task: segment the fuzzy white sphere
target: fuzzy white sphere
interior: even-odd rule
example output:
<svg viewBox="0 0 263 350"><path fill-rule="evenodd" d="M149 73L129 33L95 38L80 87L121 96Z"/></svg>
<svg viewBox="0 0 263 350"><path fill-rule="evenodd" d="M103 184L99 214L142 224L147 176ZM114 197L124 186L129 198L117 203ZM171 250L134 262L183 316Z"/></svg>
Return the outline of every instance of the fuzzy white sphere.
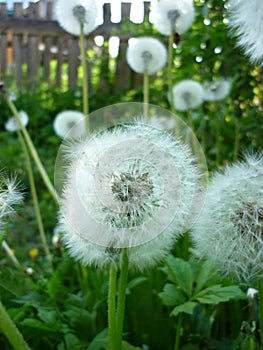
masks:
<svg viewBox="0 0 263 350"><path fill-rule="evenodd" d="M167 59L167 51L165 47L162 42L157 39L150 37L140 37L132 40L129 44L127 51L127 61L130 67L136 72L142 74L146 72L150 75L154 74L163 68L166 63Z"/></svg>
<svg viewBox="0 0 263 350"><path fill-rule="evenodd" d="M5 220L6 217L14 212L13 206L22 202L22 198L23 198L21 191L19 190L19 186L17 181L16 178L10 178L6 177L3 173L0 173L0 229L3 224L4 224Z"/></svg>
<svg viewBox="0 0 263 350"><path fill-rule="evenodd" d="M262 0L230 0L228 3L228 7L230 16L229 21L229 27L232 32L237 38L237 44L243 49L245 53L250 59L254 63L263 63L263 49L262 45L263 39L263 4Z"/></svg>
<svg viewBox="0 0 263 350"><path fill-rule="evenodd" d="M95 0L57 0L55 7L55 16L61 27L71 34L76 35L80 35L80 28L83 24L83 31L86 35L90 33L95 30L98 25L98 2Z"/></svg>
<svg viewBox="0 0 263 350"><path fill-rule="evenodd" d="M70 110L66 110L68 111L63 111L61 112L55 117L53 125L55 133L61 138L71 138L76 139L81 137L85 135L85 117L83 113L76 111Z"/></svg>
<svg viewBox="0 0 263 350"><path fill-rule="evenodd" d="M71 255L78 260L87 265L93 264L103 266L113 261L118 265L120 257L120 253L123 248L128 248L130 265L142 269L152 265L164 258L179 235L183 233L192 215L193 202L197 191L199 179L199 172L194 164L194 160L185 144L160 130L139 123L135 123L112 128L74 145L70 145L66 157L69 163L66 181L60 203L61 213L59 222L64 228L64 241Z"/></svg>
<svg viewBox="0 0 263 350"><path fill-rule="evenodd" d="M204 89L202 85L198 82L193 80L183 80L178 83L174 85L172 90L175 108L176 109L180 111L185 111L189 109L193 109L197 107L203 102L204 98Z"/></svg>
<svg viewBox="0 0 263 350"><path fill-rule="evenodd" d="M153 10L155 20L153 24L158 31L159 32L164 35L169 35L173 33L183 34L191 27L194 21L195 13L193 2L192 0L159 0L156 6Z"/></svg>
<svg viewBox="0 0 263 350"><path fill-rule="evenodd" d="M21 129L19 123L18 123L16 118L14 116L10 118L9 118L5 124L5 129L8 131L13 132L17 131ZM26 112L21 110L18 113L19 118L22 124L22 125L26 127L29 121L29 118Z"/></svg>
<svg viewBox="0 0 263 350"><path fill-rule="evenodd" d="M246 157L245 161L227 166L223 174L217 173L213 178L211 184L208 189L206 202L199 218L193 227L192 234L192 238L199 253L217 264L219 269L227 274L235 277L240 280L248 282L258 277L262 278L263 254L263 172L263 159L262 155L257 156L251 155Z"/></svg>
<svg viewBox="0 0 263 350"><path fill-rule="evenodd" d="M230 92L231 88L231 81L228 79L219 79L219 80L212 82L210 82L204 85L204 100L207 101L216 101L221 100L228 96Z"/></svg>

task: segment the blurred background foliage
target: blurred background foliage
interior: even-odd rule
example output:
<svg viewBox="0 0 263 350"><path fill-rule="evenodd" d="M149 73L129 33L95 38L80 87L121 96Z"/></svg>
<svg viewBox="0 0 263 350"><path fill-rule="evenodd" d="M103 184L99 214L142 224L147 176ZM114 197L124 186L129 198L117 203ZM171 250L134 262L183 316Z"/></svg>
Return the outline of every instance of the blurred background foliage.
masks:
<svg viewBox="0 0 263 350"><path fill-rule="evenodd" d="M16 173L25 189L25 205L18 210L17 216L5 226L6 238L24 267L32 267L35 271L32 276L27 276L13 268L8 258L1 252L0 292L2 300L33 349L91 349L100 349L100 343L91 340L107 326L107 273L91 268L84 268L70 259L61 246L52 246L55 268L53 272L48 268L38 235L24 162L24 157L16 134L5 131L4 123L11 115L5 101L0 98L0 167L11 173ZM263 141L262 67L251 65L240 49L236 48L235 41L227 30L227 14L224 0L195 0L196 16L193 27L183 35L174 51L173 83L184 79L192 79L202 82L226 78L233 80L230 96L218 102L205 102L197 109L193 111L194 131L205 153L210 173L235 160L246 150L257 151L262 149ZM251 312L251 306L247 300L239 299L213 305L199 305L192 315L183 314L183 332L181 336L182 350L229 349L257 349L257 321ZM125 337L131 344L151 350L169 350L173 348L177 325L177 318L169 316L172 307L162 304L159 295L168 279L159 266L141 276L135 272L130 274L125 325ZM38 87L30 89L26 86L18 90L10 74L5 87L16 94L15 104L19 110L25 110L30 118L28 130L52 181L56 157L61 141L54 133L53 121L57 113L66 109L81 110L81 70L79 84L73 90L59 89L42 81L40 72ZM124 89L114 89L114 58L109 62L104 54L108 43L97 49L88 51L91 66L96 68L92 74L92 90L90 96L90 111L121 102L141 102L143 98L143 87L134 88ZM36 168L34 168L41 209L50 246L57 219L57 207L46 190ZM170 109L167 94L167 68L150 79L150 103ZM167 45L169 39L158 34L150 23L136 24L124 21L121 33L134 37L147 34L157 37ZM193 258L191 243L186 234L175 246L173 254L186 261ZM5 337L0 335L1 350L11 349ZM108 92L100 91L99 81L106 80L110 88ZM215 278L219 284L228 285L232 283L218 274ZM190 264L194 272L202 268L202 261ZM189 112L178 112L177 115L187 122ZM104 121L92 120L94 129ZM38 250L35 256L30 253L33 248ZM219 165L215 160L219 152ZM248 286L240 286L244 292Z"/></svg>

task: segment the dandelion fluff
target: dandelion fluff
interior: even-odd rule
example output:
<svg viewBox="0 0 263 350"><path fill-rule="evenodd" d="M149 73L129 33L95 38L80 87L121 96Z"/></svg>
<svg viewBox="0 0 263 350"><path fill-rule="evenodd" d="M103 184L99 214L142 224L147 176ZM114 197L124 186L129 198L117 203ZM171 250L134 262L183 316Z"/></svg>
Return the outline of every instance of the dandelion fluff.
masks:
<svg viewBox="0 0 263 350"><path fill-rule="evenodd" d="M208 189L206 202L199 218L193 227L192 232L193 240L200 254L204 256L218 264L218 268L227 274L248 282L258 276L262 277L263 251L262 249L263 241L263 159L262 154L258 155L248 155L243 162L237 163L226 168L224 174L218 173L213 177L212 182Z"/></svg>
<svg viewBox="0 0 263 350"><path fill-rule="evenodd" d="M55 133L61 138L72 138L76 139L81 137L81 136L85 135L85 117L83 113L76 111L70 110L66 110L68 111L63 111L58 114L55 118L53 125Z"/></svg>
<svg viewBox="0 0 263 350"><path fill-rule="evenodd" d="M194 19L195 14L193 2L192 0L160 0L156 5L153 11L155 19L154 24L155 28L163 35L169 35L173 33L183 34L192 26Z"/></svg>
<svg viewBox="0 0 263 350"><path fill-rule="evenodd" d="M228 96L230 92L231 88L231 81L228 79L219 79L219 80L205 84L204 87L204 100L207 101L216 101L221 100Z"/></svg>
<svg viewBox="0 0 263 350"><path fill-rule="evenodd" d="M142 74L146 72L150 75L154 74L163 68L166 63L167 59L167 51L164 45L157 39L150 37L140 37L132 40L129 44L127 51L127 61L130 67L136 72Z"/></svg>
<svg viewBox="0 0 263 350"><path fill-rule="evenodd" d="M193 80L183 80L181 81L172 87L174 88L172 89L175 108L180 111L185 111L189 109L193 109L197 107L203 102L204 96L204 90L201 84L200 83Z"/></svg>
<svg viewBox="0 0 263 350"><path fill-rule="evenodd" d="M6 177L3 173L0 173L0 229L3 224L6 217L14 212L13 206L22 202L22 194L19 188L16 178L10 178Z"/></svg>
<svg viewBox="0 0 263 350"><path fill-rule="evenodd" d="M200 178L195 162L187 146L177 139L162 131L140 123L135 123L115 127L69 146L66 154L66 158L69 164L66 171L66 180L60 202L60 218L59 223L64 229L64 241L71 255L85 264L105 265L112 261L119 263L120 253L124 247L128 247L130 265L142 269L159 261L168 253L177 237L184 232L189 221Z"/></svg>
<svg viewBox="0 0 263 350"><path fill-rule="evenodd" d="M237 44L243 49L245 53L250 59L254 63L258 63L262 64L263 60L263 49L262 45L263 39L263 19L262 15L263 11L263 4L262 0L230 0L228 3L229 15L229 27L232 32L237 38Z"/></svg>
<svg viewBox="0 0 263 350"><path fill-rule="evenodd" d="M14 116L10 118L9 118L5 124L5 128L7 131L14 132L20 130L20 126L16 118ZM26 127L28 123L29 119L29 118L26 112L21 110L18 113L19 118L22 124L22 125Z"/></svg>
<svg viewBox="0 0 263 350"><path fill-rule="evenodd" d="M83 31L86 35L92 32L98 25L98 5L97 1L93 0L67 0L66 2L63 0L57 0L55 7L55 15L61 27L71 34L76 35L80 35L80 29L83 24Z"/></svg>

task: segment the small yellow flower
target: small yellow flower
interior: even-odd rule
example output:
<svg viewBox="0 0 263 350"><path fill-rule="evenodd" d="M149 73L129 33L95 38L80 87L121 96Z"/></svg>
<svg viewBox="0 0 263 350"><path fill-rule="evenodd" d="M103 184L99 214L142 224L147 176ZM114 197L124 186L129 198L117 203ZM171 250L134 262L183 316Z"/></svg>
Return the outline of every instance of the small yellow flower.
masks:
<svg viewBox="0 0 263 350"><path fill-rule="evenodd" d="M32 248L29 252L29 257L32 258L36 258L38 256L39 252L37 248Z"/></svg>

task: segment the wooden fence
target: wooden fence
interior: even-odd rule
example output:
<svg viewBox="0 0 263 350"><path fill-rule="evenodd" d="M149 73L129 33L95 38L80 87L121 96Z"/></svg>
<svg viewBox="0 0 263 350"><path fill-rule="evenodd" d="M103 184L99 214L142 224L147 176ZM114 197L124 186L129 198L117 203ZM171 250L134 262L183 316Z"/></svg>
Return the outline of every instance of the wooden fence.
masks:
<svg viewBox="0 0 263 350"><path fill-rule="evenodd" d="M1 79L5 80L7 76L11 75L17 87L28 86L32 87L40 80L45 81L52 85L61 87L65 75L69 90L77 85L80 62L78 37L73 36L65 32L54 19L53 7L53 3L46 0L41 0L36 3L32 3L24 10L22 3L15 3L13 9L12 14L8 13L7 7L6 3L0 2L0 65ZM105 62L109 62L109 52L107 43L112 36L118 36L120 40L118 55L115 62L114 85L116 89L124 89L131 88L131 83L135 86L141 82L141 77L131 71L126 62L126 50L129 36L121 34L121 24L129 21L131 7L131 3L121 3L121 23L112 23L111 18L111 7L109 3L103 5L103 23L92 33L86 38L85 46L90 49L98 56L103 54L103 66L101 69L102 74L99 80L99 88L105 91L109 89L108 67L105 67ZM97 46L94 40L95 36L102 36L105 44L101 47ZM145 19L149 14L149 10L150 2L144 2L144 13ZM92 63L88 63L88 69L91 77L93 67Z"/></svg>

